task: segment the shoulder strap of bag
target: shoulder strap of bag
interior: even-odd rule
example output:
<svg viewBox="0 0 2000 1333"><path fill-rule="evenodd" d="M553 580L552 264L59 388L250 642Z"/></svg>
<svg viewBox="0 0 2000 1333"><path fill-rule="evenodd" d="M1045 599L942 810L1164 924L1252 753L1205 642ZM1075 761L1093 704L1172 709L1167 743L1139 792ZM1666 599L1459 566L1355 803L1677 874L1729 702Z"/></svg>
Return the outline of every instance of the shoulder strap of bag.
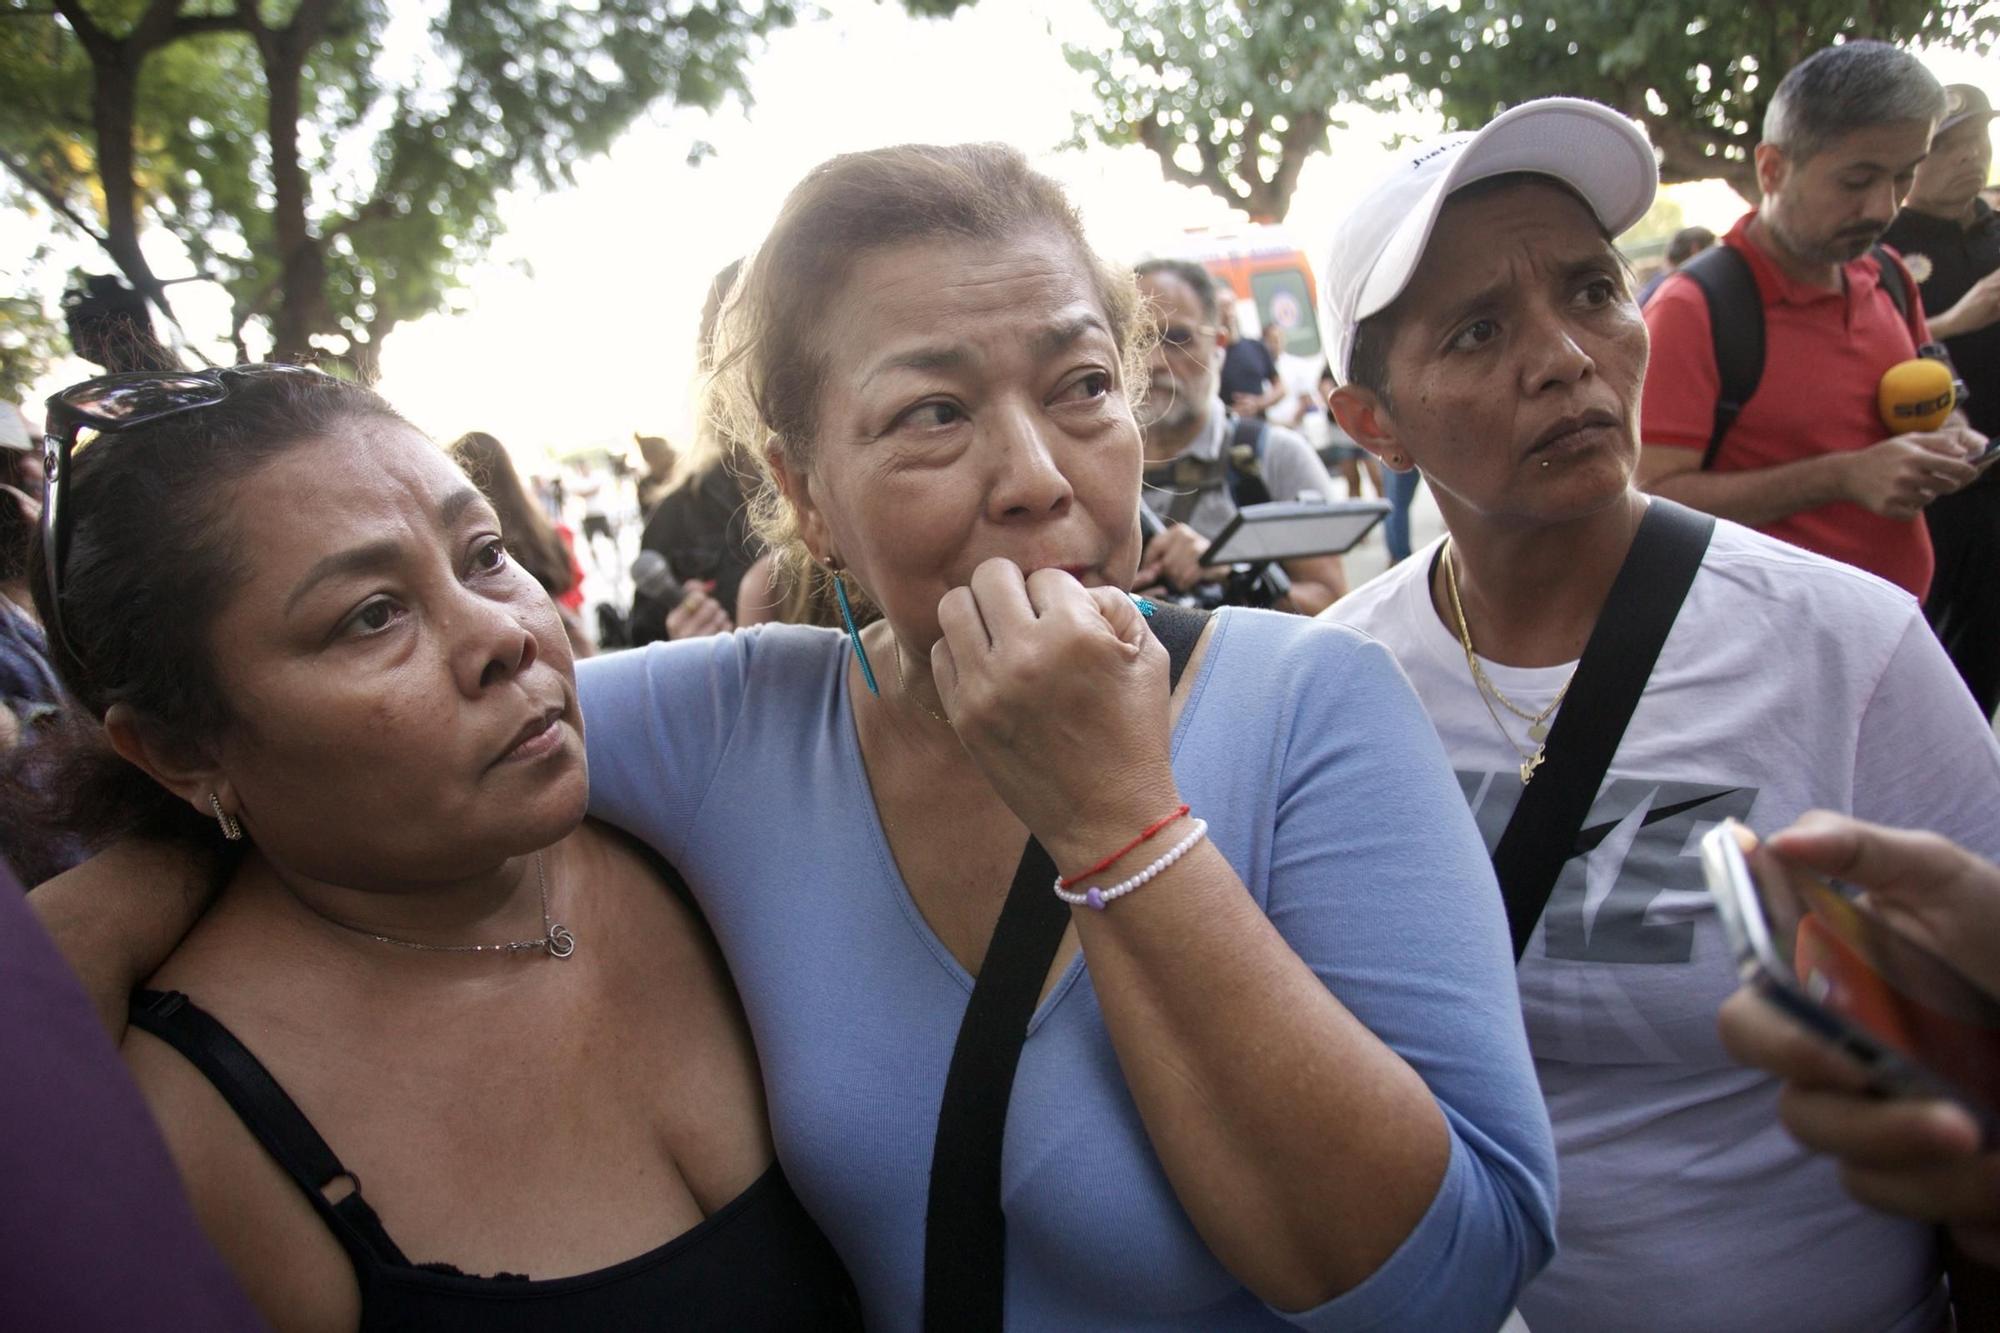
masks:
<svg viewBox="0 0 2000 1333"><path fill-rule="evenodd" d="M1703 293L1709 312L1714 357L1720 383L1711 436L1704 451L1701 469L1711 468L1724 438L1760 383L1765 357L1764 318L1761 298L1753 273L1744 257L1729 244L1716 244L1683 264L1679 271L1691 278Z"/></svg>
<svg viewBox="0 0 2000 1333"><path fill-rule="evenodd" d="M1899 314L1906 324L1910 322L1910 294L1903 267L1892 253L1884 246L1878 244L1870 248L1869 254L1877 261L1880 272L1879 284L1888 295Z"/></svg>
<svg viewBox="0 0 2000 1333"><path fill-rule="evenodd" d="M943 1092L930 1178L925 1232L924 1327L931 1333L998 1333L1003 1327L1005 1220L1001 1204L1001 1164L1007 1108L1029 1022L1069 921L1069 910L1050 890L1058 872L1040 843L1030 838L980 969L957 1037ZM1210 613L1162 604L1148 622L1169 653L1171 679L1177 684Z"/></svg>
<svg viewBox="0 0 2000 1333"><path fill-rule="evenodd" d="M1508 917L1515 959L1519 961L1565 863L1576 853L1579 833L1702 560L1715 526L1714 518L1655 497L1650 504L1588 640L1573 681L1548 737L1544 761L1525 790L1492 856Z"/></svg>
<svg viewBox="0 0 2000 1333"><path fill-rule="evenodd" d="M1238 416L1233 421L1231 443L1225 454L1231 498L1238 509L1268 502L1272 497L1263 473L1270 425L1260 417Z"/></svg>

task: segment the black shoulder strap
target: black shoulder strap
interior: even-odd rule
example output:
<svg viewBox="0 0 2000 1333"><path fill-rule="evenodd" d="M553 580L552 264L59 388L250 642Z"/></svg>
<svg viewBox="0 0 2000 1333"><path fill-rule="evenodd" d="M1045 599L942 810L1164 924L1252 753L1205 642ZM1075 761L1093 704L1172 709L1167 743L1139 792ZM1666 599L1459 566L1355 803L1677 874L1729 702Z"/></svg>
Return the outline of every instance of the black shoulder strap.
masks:
<svg viewBox="0 0 2000 1333"><path fill-rule="evenodd" d="M1240 416L1233 419L1231 444L1225 453L1231 497L1238 509L1267 502L1272 498L1264 470L1269 433L1269 422L1259 417Z"/></svg>
<svg viewBox="0 0 2000 1333"><path fill-rule="evenodd" d="M345 1168L293 1101L256 1058L223 1025L180 992L135 991L130 1012L131 1024L172 1046L210 1081L272 1158L301 1189L350 1254L388 1265L409 1266L407 1261L362 1196L360 1178ZM328 1202L324 1188L345 1175L354 1188L338 1202Z"/></svg>
<svg viewBox="0 0 2000 1333"><path fill-rule="evenodd" d="M1744 257L1731 245L1716 244L1683 264L1679 271L1694 280L1707 302L1719 389L1711 434L1700 467L1710 468L1727 433L1759 385L1765 358L1763 305L1753 273Z"/></svg>
<svg viewBox="0 0 2000 1333"><path fill-rule="evenodd" d="M1714 518L1654 497L1614 581L1550 733L1541 766L1535 771L1494 851L1493 862L1506 907L1517 962L1522 955L1565 863L1575 854L1580 831L1698 569L1716 524Z"/></svg>
<svg viewBox="0 0 2000 1333"><path fill-rule="evenodd" d="M1250 449L1254 459L1261 462L1268 423L1262 418L1244 415L1232 418L1232 433L1231 444L1233 449Z"/></svg>
<svg viewBox="0 0 2000 1333"><path fill-rule="evenodd" d="M1012 1084L1036 1004L1071 915L1051 889L1058 872L1040 843L1030 838L980 969L957 1037L941 1101L926 1214L923 1327L931 1333L999 1333L1003 1326L1005 1219L1001 1204L1001 1171L1005 1124ZM1160 604L1149 618L1150 627L1169 652L1172 679L1177 685L1210 613Z"/></svg>
<svg viewBox="0 0 2000 1333"><path fill-rule="evenodd" d="M1879 284L1888 295L1906 325L1910 320L1911 298L1903 267L1886 247L1876 244L1869 252L1878 264L1880 272Z"/></svg>

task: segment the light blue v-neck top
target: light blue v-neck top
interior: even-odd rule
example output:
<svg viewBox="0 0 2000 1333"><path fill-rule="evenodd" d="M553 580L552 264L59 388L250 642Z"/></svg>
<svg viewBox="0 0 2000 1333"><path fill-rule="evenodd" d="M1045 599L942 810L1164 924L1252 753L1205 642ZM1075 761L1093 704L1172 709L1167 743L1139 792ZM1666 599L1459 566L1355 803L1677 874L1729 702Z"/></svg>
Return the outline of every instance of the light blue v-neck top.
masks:
<svg viewBox="0 0 2000 1333"><path fill-rule="evenodd" d="M1550 1130L1525 1043L1504 917L1489 862L1435 732L1387 651L1355 632L1289 615L1223 611L1173 742L1182 795L1283 936L1348 1008L1416 1068L1438 1100L1454 1137L1447 1174L1426 1216L1393 1256L1363 1284L1311 1312L1280 1313L1258 1301L1210 1255L1174 1196L1123 1081L1090 978L1079 959L1040 1007L1025 1045L1006 1126L1007 1324L1017 1329L1224 1330L1282 1328L1468 1330L1495 1327L1552 1253L1556 1177ZM713 928L742 996L764 1072L778 1154L795 1189L852 1271L871 1329L916 1330L920 1322L927 1180L940 1095L972 980L928 927L903 885L873 805L845 683L850 649L835 631L776 626L588 660L579 665L594 815L635 833L680 867Z"/></svg>

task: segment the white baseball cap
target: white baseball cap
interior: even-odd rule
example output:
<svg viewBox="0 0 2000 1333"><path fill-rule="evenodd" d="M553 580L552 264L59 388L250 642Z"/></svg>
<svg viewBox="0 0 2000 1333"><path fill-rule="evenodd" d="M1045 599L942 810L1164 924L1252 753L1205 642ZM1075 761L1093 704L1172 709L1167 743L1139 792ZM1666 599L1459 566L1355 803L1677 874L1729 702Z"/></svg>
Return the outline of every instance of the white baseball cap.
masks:
<svg viewBox="0 0 2000 1333"><path fill-rule="evenodd" d="M1321 283L1322 331L1335 381L1348 383L1349 364L1359 323L1389 306L1413 277L1446 197L1463 186L1498 175L1523 172L1550 176L1574 188L1612 236L1622 233L1647 213L1658 187L1658 167L1651 147L1636 123L1609 107L1580 98L1554 97L1530 101L1507 110L1477 132L1454 134L1410 147L1403 161L1363 197L1335 231Z"/></svg>

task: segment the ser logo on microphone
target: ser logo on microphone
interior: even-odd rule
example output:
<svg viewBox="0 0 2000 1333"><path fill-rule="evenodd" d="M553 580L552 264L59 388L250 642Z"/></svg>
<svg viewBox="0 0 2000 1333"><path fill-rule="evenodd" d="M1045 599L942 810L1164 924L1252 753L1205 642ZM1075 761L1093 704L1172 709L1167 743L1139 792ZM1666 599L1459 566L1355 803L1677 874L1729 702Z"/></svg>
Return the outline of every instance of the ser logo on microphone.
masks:
<svg viewBox="0 0 2000 1333"><path fill-rule="evenodd" d="M1920 357L1899 363L1885 372L1878 389L1878 409L1884 425L1892 434L1937 430L1950 417L1956 401L1956 388L1949 363L1926 357Z"/></svg>

